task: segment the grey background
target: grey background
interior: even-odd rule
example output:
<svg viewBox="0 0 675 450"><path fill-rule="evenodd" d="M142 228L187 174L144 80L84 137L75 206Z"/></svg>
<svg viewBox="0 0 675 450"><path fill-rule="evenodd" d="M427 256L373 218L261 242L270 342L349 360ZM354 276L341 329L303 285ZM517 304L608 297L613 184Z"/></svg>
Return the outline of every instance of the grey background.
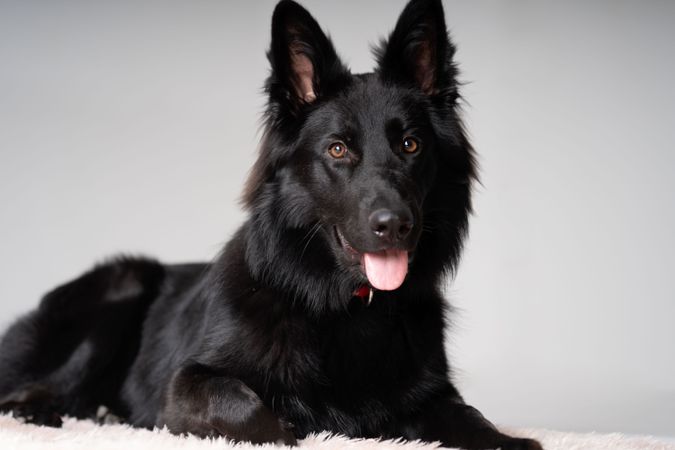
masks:
<svg viewBox="0 0 675 450"><path fill-rule="evenodd" d="M447 22L458 45L468 128L480 155L483 184L477 188L470 238L457 279L447 290L456 308L448 349L457 368L455 376L467 399L502 425L675 435L675 281L675 211L675 88L675 2L659 1L474 1L446 1ZM244 218L236 201L255 152L262 101L261 88L268 67L264 56L273 1L1 1L0 10L0 328L35 305L42 293L111 253L146 253L170 261L211 259ZM367 45L391 30L404 1L308 1L304 2L333 37L338 49L355 71L369 71L373 65Z"/></svg>

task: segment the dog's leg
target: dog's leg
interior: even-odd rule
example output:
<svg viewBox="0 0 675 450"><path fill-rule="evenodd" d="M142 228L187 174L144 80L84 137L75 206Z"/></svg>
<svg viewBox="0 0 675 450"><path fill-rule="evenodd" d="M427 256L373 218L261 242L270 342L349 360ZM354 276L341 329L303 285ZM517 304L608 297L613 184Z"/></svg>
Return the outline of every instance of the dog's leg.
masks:
<svg viewBox="0 0 675 450"><path fill-rule="evenodd" d="M408 439L420 439L426 441L440 441L445 447L460 447L464 449L492 449L499 448L503 450L542 450L541 445L535 440L523 438L516 438L503 434L476 409L464 403L459 396L447 396L431 402L425 407L422 416L410 422L406 434Z"/></svg>
<svg viewBox="0 0 675 450"><path fill-rule="evenodd" d="M61 426L61 415L95 418L99 404L119 410L118 389L123 379L122 375L136 353L145 311L155 296L164 272L162 267L150 261L126 259L99 266L76 279L58 287L45 295L38 308L17 321L7 331L0 341L0 412L10 412L17 418L40 425Z"/></svg>
<svg viewBox="0 0 675 450"><path fill-rule="evenodd" d="M283 422L269 408L265 406L259 396L244 383L238 379L217 375L204 366L195 364L184 367L178 370L169 383L164 405L158 417L157 426L166 426L175 434L189 433L201 436L225 436L236 441L249 441L256 444L270 442L288 445L296 445L296 438L289 429L291 425Z"/></svg>

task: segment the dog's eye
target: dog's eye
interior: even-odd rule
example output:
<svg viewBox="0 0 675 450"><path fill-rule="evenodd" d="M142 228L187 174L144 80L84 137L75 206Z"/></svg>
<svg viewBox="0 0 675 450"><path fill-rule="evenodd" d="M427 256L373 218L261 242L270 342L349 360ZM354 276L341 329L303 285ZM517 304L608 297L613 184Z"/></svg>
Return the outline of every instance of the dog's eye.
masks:
<svg viewBox="0 0 675 450"><path fill-rule="evenodd" d="M419 148L419 144L417 140L412 137L408 136L403 139L403 140L401 144L401 148L403 152L411 154L416 152Z"/></svg>
<svg viewBox="0 0 675 450"><path fill-rule="evenodd" d="M333 158L340 159L346 156L347 149L346 145L342 142L333 142L329 147L329 153Z"/></svg>

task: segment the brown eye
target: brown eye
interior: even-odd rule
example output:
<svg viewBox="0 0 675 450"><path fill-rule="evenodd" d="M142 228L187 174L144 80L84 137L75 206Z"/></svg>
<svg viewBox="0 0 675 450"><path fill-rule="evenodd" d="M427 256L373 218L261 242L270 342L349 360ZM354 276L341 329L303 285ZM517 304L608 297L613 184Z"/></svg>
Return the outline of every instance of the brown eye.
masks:
<svg viewBox="0 0 675 450"><path fill-rule="evenodd" d="M414 138L409 136L404 138L401 145L401 149L406 153L410 154L414 153L418 150L419 146L418 141Z"/></svg>
<svg viewBox="0 0 675 450"><path fill-rule="evenodd" d="M345 144L341 142L333 142L329 147L329 153L333 158L338 159L345 157L347 150L347 148Z"/></svg>

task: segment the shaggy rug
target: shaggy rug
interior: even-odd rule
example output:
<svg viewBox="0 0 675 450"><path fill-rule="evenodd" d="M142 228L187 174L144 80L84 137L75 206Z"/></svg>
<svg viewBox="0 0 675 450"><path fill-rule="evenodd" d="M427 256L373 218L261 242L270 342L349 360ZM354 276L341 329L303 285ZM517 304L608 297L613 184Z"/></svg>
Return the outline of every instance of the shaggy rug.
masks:
<svg viewBox="0 0 675 450"><path fill-rule="evenodd" d="M223 439L199 439L192 436L182 437L175 436L164 430L152 430L136 429L123 425L98 425L92 422L66 419L61 429L24 424L6 415L0 415L0 450L25 450L32 449L61 450L116 450L120 449L129 450L222 450L227 449L250 450L275 447L270 445L262 446L255 446L248 444L232 444ZM583 449L604 450L635 450L642 449L665 450L675 450L675 446L649 437L630 437L617 434L578 434L539 430L511 430L511 434L539 439L546 450L579 450ZM323 450L428 450L438 448L438 445L413 442L379 441L375 440L352 440L325 433L306 438L300 442L300 448Z"/></svg>

